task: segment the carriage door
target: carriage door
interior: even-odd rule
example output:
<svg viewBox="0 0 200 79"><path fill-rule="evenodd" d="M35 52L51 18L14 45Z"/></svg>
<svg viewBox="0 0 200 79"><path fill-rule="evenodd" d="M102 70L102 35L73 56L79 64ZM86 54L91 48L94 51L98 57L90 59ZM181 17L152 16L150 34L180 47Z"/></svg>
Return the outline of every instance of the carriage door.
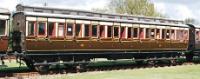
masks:
<svg viewBox="0 0 200 79"><path fill-rule="evenodd" d="M7 28L8 22L7 24L8 20L1 20L0 18L0 53L5 53L7 49L8 45L8 42L7 31L6 32Z"/></svg>
<svg viewBox="0 0 200 79"><path fill-rule="evenodd" d="M47 44L46 46L48 40L47 37L47 18L39 17L28 17L27 19L27 23L26 27L27 25L26 31L27 29L26 33L27 31L26 35L27 33L26 42L27 50L45 50L47 46Z"/></svg>
<svg viewBox="0 0 200 79"><path fill-rule="evenodd" d="M47 18L38 17L37 20L37 39L38 43L37 46L39 50L47 50L48 49L48 45L46 44L48 44L47 31Z"/></svg>

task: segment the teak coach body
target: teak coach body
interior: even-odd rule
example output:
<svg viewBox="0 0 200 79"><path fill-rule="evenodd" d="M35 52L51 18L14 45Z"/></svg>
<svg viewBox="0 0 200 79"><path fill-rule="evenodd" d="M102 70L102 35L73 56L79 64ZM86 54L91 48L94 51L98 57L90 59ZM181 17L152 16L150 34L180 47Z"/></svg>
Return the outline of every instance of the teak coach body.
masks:
<svg viewBox="0 0 200 79"><path fill-rule="evenodd" d="M12 43L12 51L18 54L26 63L30 68L39 65L60 63L61 60L65 65L69 62L90 61L90 59L99 58L104 58L116 60L117 59L145 59L160 59L164 58L169 59L175 59L182 55L180 53L187 51L194 50L199 48L200 34L200 28L195 27L189 24L187 26L183 21L175 20L149 17L112 14L100 13L85 11L68 9L64 9L44 7L29 6L21 5L17 5L17 11L12 15L13 20L12 37L11 35Z"/></svg>
<svg viewBox="0 0 200 79"><path fill-rule="evenodd" d="M0 56L4 54L6 54L8 47L8 43L9 41L8 40L9 32L9 28L10 24L9 26L10 18L10 12L6 9L0 8Z"/></svg>

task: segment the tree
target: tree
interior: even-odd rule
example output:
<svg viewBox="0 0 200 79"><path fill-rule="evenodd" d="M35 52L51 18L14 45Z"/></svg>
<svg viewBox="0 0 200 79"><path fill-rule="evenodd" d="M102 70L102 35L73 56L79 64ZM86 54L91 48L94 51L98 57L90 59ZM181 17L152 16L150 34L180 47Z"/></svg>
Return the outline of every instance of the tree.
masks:
<svg viewBox="0 0 200 79"><path fill-rule="evenodd" d="M92 11L97 12L104 13L108 13L108 9L106 8L92 8Z"/></svg>
<svg viewBox="0 0 200 79"><path fill-rule="evenodd" d="M192 18L186 18L185 21L186 24L199 24L198 21Z"/></svg>
<svg viewBox="0 0 200 79"><path fill-rule="evenodd" d="M125 14L134 15L150 16L159 16L163 17L163 15L162 15L155 10L154 4L150 2L147 0L111 0L109 4L106 6L109 8L101 9L97 9L99 13L101 11L113 13Z"/></svg>

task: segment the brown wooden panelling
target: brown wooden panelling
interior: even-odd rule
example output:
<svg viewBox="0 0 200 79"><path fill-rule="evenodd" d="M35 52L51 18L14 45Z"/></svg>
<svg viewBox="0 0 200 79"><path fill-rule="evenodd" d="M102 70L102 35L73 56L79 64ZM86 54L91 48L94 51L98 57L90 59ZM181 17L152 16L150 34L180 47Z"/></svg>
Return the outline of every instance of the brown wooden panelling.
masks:
<svg viewBox="0 0 200 79"><path fill-rule="evenodd" d="M200 49L200 41L196 41L195 46L196 49Z"/></svg>
<svg viewBox="0 0 200 79"><path fill-rule="evenodd" d="M154 50L183 50L187 49L187 43L173 41L172 43L170 40L140 40L124 41L113 41L109 39L110 40L58 40L60 39L55 40L49 39L51 40L36 40L30 39L26 41L27 50L32 50L34 51L39 50L44 51L48 50L49 51L53 50L62 51L72 51L70 50L77 51L81 50L88 51L92 50L99 51L115 51L119 50L124 51L132 51L137 50L135 51L143 50L147 51Z"/></svg>
<svg viewBox="0 0 200 79"><path fill-rule="evenodd" d="M6 37L1 37L0 40L0 52L6 52L8 47L8 38Z"/></svg>

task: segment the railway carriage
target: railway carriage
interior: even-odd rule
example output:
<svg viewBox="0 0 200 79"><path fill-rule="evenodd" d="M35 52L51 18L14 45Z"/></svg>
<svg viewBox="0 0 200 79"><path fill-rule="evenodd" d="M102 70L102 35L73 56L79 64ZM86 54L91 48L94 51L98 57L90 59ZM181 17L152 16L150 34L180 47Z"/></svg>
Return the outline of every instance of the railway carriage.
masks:
<svg viewBox="0 0 200 79"><path fill-rule="evenodd" d="M0 57L6 54L8 47L8 41L9 31L9 27L10 23L9 25L10 19L10 14L8 10L6 9L0 8Z"/></svg>
<svg viewBox="0 0 200 79"><path fill-rule="evenodd" d="M17 8L17 12L13 16L13 47L13 51L21 53L23 58L26 63L30 68L39 65L59 64L61 60L65 64L70 62L85 61L89 61L94 58L104 58L116 60L117 59L155 59L160 59L164 58L169 59L175 59L182 54L180 52L188 50L190 44L189 41L189 29L192 27L185 25L183 21L173 20L168 19L137 16L122 15L112 14L98 13L86 11L53 8L18 5ZM21 39L15 39L19 37Z"/></svg>
<svg viewBox="0 0 200 79"><path fill-rule="evenodd" d="M196 26L195 33L195 48L198 49L200 48L200 27Z"/></svg>

